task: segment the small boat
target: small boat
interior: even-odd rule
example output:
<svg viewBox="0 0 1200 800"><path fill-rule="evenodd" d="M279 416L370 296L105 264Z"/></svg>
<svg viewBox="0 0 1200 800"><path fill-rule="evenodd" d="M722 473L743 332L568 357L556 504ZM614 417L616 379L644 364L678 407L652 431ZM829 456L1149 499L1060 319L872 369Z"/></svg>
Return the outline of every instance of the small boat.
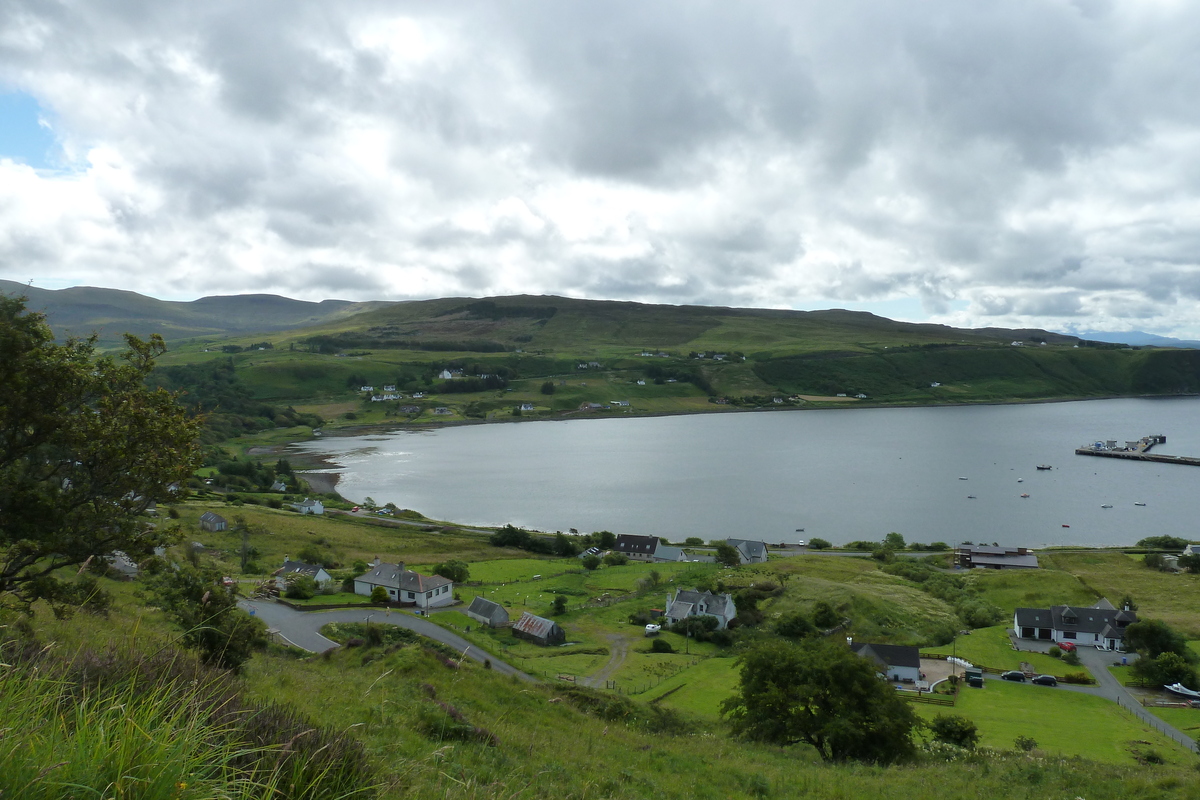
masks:
<svg viewBox="0 0 1200 800"><path fill-rule="evenodd" d="M797 527L796 532L804 532L805 530L805 528L798 528Z"/></svg>
<svg viewBox="0 0 1200 800"><path fill-rule="evenodd" d="M961 476L957 479L963 481L969 480L968 479L968 478L964 476Z"/></svg>
<svg viewBox="0 0 1200 800"><path fill-rule="evenodd" d="M968 494L967 499L977 499L976 496L972 495L969 495Z"/></svg>
<svg viewBox="0 0 1200 800"><path fill-rule="evenodd" d="M1182 684L1177 682L1175 684L1164 686L1165 689L1178 695L1194 699L1200 699L1200 693L1186 688Z"/></svg>
<svg viewBox="0 0 1200 800"><path fill-rule="evenodd" d="M1023 478L1018 478L1017 481L1019 483L1023 482Z"/></svg>
<svg viewBox="0 0 1200 800"><path fill-rule="evenodd" d="M1102 504L1101 508L1108 509L1114 508L1112 504Z"/></svg>
<svg viewBox="0 0 1200 800"><path fill-rule="evenodd" d="M1134 502L1134 505L1137 506L1146 506L1146 503L1144 502Z"/></svg>
<svg viewBox="0 0 1200 800"><path fill-rule="evenodd" d="M1051 470L1053 466L1049 465L1041 464L1043 465L1037 465L1036 468L1038 470Z"/></svg>
<svg viewBox="0 0 1200 800"><path fill-rule="evenodd" d="M1023 493L1019 496L1022 498L1029 498L1030 496L1031 495L1027 493Z"/></svg>
<svg viewBox="0 0 1200 800"><path fill-rule="evenodd" d="M1064 528L1070 528L1070 525L1066 524L1062 524L1061 527Z"/></svg>

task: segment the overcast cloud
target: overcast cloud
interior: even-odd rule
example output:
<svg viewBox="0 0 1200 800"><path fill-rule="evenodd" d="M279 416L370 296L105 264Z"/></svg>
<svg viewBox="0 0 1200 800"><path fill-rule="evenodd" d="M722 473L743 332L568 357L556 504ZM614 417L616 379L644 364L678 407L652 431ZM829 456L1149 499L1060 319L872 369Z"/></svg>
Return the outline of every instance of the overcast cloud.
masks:
<svg viewBox="0 0 1200 800"><path fill-rule="evenodd" d="M914 301L906 317L966 325L1036 326L1062 330L1133 329L1200 338L1200 6L1156 0L1000 3L638 2L175 2L171 0L0 0L0 92L35 99L57 147L49 165L0 149L0 277L47 287L104 285L176 300L223 293L270 292L305 299L390 299L526 293L658 302L804 308L892 308L905 297Z"/></svg>

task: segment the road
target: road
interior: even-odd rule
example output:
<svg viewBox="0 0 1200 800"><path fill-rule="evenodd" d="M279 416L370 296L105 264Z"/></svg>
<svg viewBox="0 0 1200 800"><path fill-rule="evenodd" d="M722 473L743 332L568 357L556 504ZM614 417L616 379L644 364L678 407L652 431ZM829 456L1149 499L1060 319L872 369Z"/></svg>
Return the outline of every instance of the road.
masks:
<svg viewBox="0 0 1200 800"><path fill-rule="evenodd" d="M280 636L295 646L311 652L320 652L339 645L318 632L321 627L332 622L372 622L402 627L446 645L480 663L490 661L494 671L532 683L537 682L534 678L473 645L461 637L427 620L397 610L388 615L383 609L370 608L307 612L294 610L273 601L244 601L239 601L239 606L262 619L268 627L278 631Z"/></svg>

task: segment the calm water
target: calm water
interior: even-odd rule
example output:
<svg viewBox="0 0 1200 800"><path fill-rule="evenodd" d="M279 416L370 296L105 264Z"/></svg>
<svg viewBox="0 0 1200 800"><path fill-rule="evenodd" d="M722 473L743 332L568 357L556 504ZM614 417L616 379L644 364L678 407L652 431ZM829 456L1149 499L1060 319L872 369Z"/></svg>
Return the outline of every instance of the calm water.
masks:
<svg viewBox="0 0 1200 800"><path fill-rule="evenodd" d="M970 540L1039 546L1058 544L1129 544L1144 536L1163 533L1194 537L1200 513L1200 468L1076 456L1073 448L1098 439L1135 439L1154 432L1168 435L1156 452L1200 456L1200 398L1161 399L1127 399L1015 406L801 411L620 419L611 418L484 425L315 441L296 448L328 456L342 475L338 490L349 499L372 498L464 524L513 524L547 531L575 529L654 534L670 538L739 536L775 542L820 536L836 543L900 532L911 542ZM1054 465L1052 472L1034 469L1042 463Z"/></svg>

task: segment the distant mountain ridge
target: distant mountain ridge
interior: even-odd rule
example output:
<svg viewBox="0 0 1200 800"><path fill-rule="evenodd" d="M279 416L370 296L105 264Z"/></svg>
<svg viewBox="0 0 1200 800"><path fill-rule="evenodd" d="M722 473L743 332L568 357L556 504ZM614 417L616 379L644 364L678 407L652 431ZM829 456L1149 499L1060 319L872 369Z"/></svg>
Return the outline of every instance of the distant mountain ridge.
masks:
<svg viewBox="0 0 1200 800"><path fill-rule="evenodd" d="M59 290L48 290L0 279L0 294L28 297L28 309L44 313L58 337L97 335L103 344L121 342L126 331L141 336L157 333L172 340L206 336L222 336L239 333L266 332L318 325L385 306L390 303L325 300L318 303L262 294L204 297L191 302L164 301L128 291L93 287L75 287Z"/></svg>
<svg viewBox="0 0 1200 800"><path fill-rule="evenodd" d="M1194 340L1184 340L1152 334L1141 331L1111 332L1099 331L1087 331L1079 334L1081 338L1101 342L1125 344L1135 346L1173 347L1177 348L1200 349L1200 341Z"/></svg>

